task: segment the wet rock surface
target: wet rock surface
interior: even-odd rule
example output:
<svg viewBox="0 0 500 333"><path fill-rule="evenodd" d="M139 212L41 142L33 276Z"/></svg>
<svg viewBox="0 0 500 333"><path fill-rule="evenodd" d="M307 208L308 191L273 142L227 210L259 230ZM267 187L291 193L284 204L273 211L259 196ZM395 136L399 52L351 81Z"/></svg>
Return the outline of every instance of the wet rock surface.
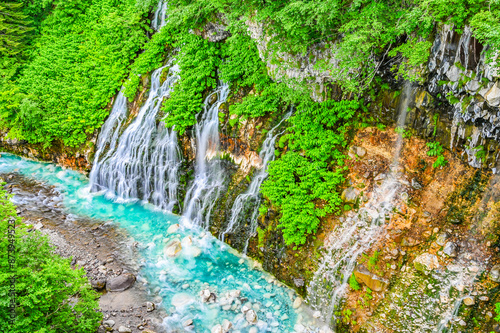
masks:
<svg viewBox="0 0 500 333"><path fill-rule="evenodd" d="M132 254L125 246L127 235L116 229L100 221L75 216L64 211L60 194L53 188L24 177L18 174L0 174L7 183L6 190L14 195L13 200L25 224L32 225L31 230L35 230L34 225L43 234L47 235L54 246L57 253L64 257L72 257L72 265L84 268L93 288L99 291L111 288L116 292L109 292L103 291L99 301L100 309L104 317L98 332L149 332L164 332L159 324L167 314L158 310L150 311L152 302L147 294L145 286L141 283L134 283L138 265Z"/></svg>

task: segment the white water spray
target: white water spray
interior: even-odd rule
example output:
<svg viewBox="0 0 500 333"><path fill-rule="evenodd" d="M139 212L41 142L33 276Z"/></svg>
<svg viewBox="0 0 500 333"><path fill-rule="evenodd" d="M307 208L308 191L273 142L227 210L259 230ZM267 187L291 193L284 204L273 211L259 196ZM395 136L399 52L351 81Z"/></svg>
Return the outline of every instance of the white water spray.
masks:
<svg viewBox="0 0 500 333"><path fill-rule="evenodd" d="M216 201L219 197L225 186L226 178L219 157L219 108L226 100L230 91L228 84L222 83L217 89L205 99L203 111L198 115L202 119L195 124L196 150L196 159L194 179L186 194L184 205L184 210L183 217L185 222L207 228L210 219L211 213ZM209 101L215 93L217 96L217 101L210 106Z"/></svg>
<svg viewBox="0 0 500 333"><path fill-rule="evenodd" d="M169 64L154 71L151 77L151 89L147 100L132 123L124 130L117 143L115 144L120 128L116 126L114 131L105 131L101 133L99 140L98 151L90 177L90 181L92 190L107 189L107 195L122 201L141 199L152 203L162 209L171 211L177 202L177 195L178 179L177 174L180 164L180 153L177 143L177 133L171 129L167 129L162 121L158 121L159 113L163 99L168 97L177 78L178 67L174 66L169 69L169 75L162 84L160 80L163 71ZM110 146L106 154L102 154L103 145L110 141ZM115 107L104 128L108 127L107 123L115 119ZM122 110L117 108L116 113Z"/></svg>
<svg viewBox="0 0 500 333"><path fill-rule="evenodd" d="M252 236L255 235L257 228L257 219L261 202L260 187L263 182L268 176L267 169L268 163L275 159L275 143L278 136L282 134L282 132L276 133L282 123L288 119L294 110L290 110L279 123L268 132L266 138L263 143L259 156L262 162L260 169L257 170L247 190L236 198L232 207L230 220L225 230L221 234L220 238L223 242L225 237L228 233L233 233L239 222L243 220L247 213L250 217L250 230L242 253L246 253L249 241Z"/></svg>
<svg viewBox="0 0 500 333"><path fill-rule="evenodd" d="M308 289L308 300L311 306L321 312L322 318L326 321L332 320L332 324L336 325L333 319L334 312L344 297L348 286L348 281L354 270L359 256L366 251L383 235L385 221L389 218L398 195L401 191L402 186L399 180L402 176L399 170L400 153L403 145L402 133L399 133L390 170L380 186L376 188L370 200L356 213L351 213L333 232L325 241L327 251ZM398 128L404 128L408 106L410 101L412 86L406 82L398 109L398 119L397 124Z"/></svg>

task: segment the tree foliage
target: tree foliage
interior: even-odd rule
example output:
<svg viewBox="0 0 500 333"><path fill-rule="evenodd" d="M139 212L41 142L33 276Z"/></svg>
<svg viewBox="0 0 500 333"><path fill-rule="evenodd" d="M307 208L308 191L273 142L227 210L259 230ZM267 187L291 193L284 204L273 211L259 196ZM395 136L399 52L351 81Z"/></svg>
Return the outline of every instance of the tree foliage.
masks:
<svg viewBox="0 0 500 333"><path fill-rule="evenodd" d="M98 312L98 295L91 287L82 268L73 269L70 264L70 259L64 259L55 253L46 236L42 236L38 231L28 232L16 213L16 207L11 203L10 198L2 188L0 188L0 326L3 332L43 332L52 333L70 331L93 332L97 329L102 318L102 314ZM9 265L7 228L9 219L14 220L16 225L14 244L15 266L12 270ZM9 307L12 295L9 293L14 279L16 307L14 323L10 323L10 316Z"/></svg>
<svg viewBox="0 0 500 333"><path fill-rule="evenodd" d="M287 244L304 244L309 234L314 234L319 226L319 218L338 211L342 201L336 188L344 182L344 157L343 151L347 143L347 132L351 125L350 121L359 107L359 103L355 101L327 101L320 103L309 102L299 105L295 115L290 118L291 127L279 144L287 148L280 158L270 163L269 168L269 178L262 184L261 193L280 209L282 214L279 226L283 231L284 239Z"/></svg>

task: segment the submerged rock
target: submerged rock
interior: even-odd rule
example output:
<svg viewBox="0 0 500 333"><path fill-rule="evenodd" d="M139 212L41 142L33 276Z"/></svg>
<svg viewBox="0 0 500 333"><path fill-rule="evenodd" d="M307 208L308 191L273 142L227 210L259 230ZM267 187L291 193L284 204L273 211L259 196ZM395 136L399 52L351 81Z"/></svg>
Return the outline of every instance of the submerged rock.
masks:
<svg viewBox="0 0 500 333"><path fill-rule="evenodd" d="M428 253L424 253L415 258L413 262L415 269L422 272L427 273L432 270L440 267L439 262L437 256L433 254Z"/></svg>
<svg viewBox="0 0 500 333"><path fill-rule="evenodd" d="M257 323L258 319L256 312L254 310L250 309L245 314L245 318L248 323L252 324Z"/></svg>
<svg viewBox="0 0 500 333"><path fill-rule="evenodd" d="M182 307L192 302L193 300L191 296L191 295L184 293L179 293L174 295L171 301L171 304L175 307Z"/></svg>
<svg viewBox="0 0 500 333"><path fill-rule="evenodd" d="M125 273L123 274L118 276L110 279L106 281L106 289L107 291L116 292L123 291L129 288L135 283L136 279L136 278L133 274L129 273Z"/></svg>
<svg viewBox="0 0 500 333"><path fill-rule="evenodd" d="M375 291L380 291L384 289L388 286L389 282L385 279L377 275L372 273L363 265L359 265L354 272L355 277L358 281L363 283L369 288Z"/></svg>
<svg viewBox="0 0 500 333"><path fill-rule="evenodd" d="M164 252L167 256L172 257L173 257L177 256L180 251L182 250L182 246L180 241L176 239L174 239L167 244L164 250Z"/></svg>

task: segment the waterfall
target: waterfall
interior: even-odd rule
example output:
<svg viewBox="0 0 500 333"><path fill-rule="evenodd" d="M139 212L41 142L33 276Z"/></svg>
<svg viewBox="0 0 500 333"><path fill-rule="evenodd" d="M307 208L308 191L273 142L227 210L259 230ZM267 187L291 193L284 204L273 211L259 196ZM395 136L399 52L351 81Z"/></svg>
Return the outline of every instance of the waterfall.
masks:
<svg viewBox="0 0 500 333"><path fill-rule="evenodd" d="M399 132L393 156L393 160L388 173L380 186L376 187L371 198L357 213L353 212L345 218L342 222L325 241L326 252L308 288L308 300L311 306L320 312L323 319L327 321L331 320L334 326L333 314L343 298L348 287L348 281L354 270L359 256L370 248L383 234L385 221L390 215L401 190L402 186L399 180L401 176L399 164L400 154L403 144L403 137ZM412 85L407 82L404 87L398 109L398 117L397 124L398 128L404 128L408 106L411 99Z"/></svg>
<svg viewBox="0 0 500 333"><path fill-rule="evenodd" d="M229 84L221 83L213 93L205 98L203 111L197 116L201 119L195 124L196 155L194 179L189 188L185 197L183 219L185 222L207 228L212 210L216 202L225 186L226 178L219 157L219 108L227 99L229 92ZM215 94L218 100L210 106L209 102Z"/></svg>
<svg viewBox="0 0 500 333"><path fill-rule="evenodd" d="M268 132L262 146L259 156L262 162L260 169L257 170L247 190L236 198L232 207L230 220L226 228L220 237L223 242L227 233L234 233L235 229L239 221L243 221L245 216L249 216L250 226L243 252L246 253L250 238L256 233L257 227L257 219L261 202L260 187L263 182L268 176L267 169L268 163L275 159L275 142L278 136L282 134L282 132L276 133L282 123L290 117L294 109L291 109L279 123Z"/></svg>
<svg viewBox="0 0 500 333"><path fill-rule="evenodd" d="M156 31L159 31L161 27L165 26L167 15L167 6L168 6L167 2L166 2L162 0L158 3L152 22L151 20L151 24L152 28Z"/></svg>
<svg viewBox="0 0 500 333"><path fill-rule="evenodd" d="M116 143L121 127L114 125L118 122L114 119L121 119L120 126L123 122L123 109L127 107L116 106L121 99L117 98L115 105L100 135L95 161L90 176L91 189L94 191L99 190L106 190L109 197L115 197L120 201L126 200L141 199L152 203L162 209L171 211L177 202L177 193L178 181L177 174L180 164L180 153L177 143L177 136L175 131L166 128L164 123L158 121L161 104L164 98L168 98L174 84L178 78L178 67L174 66L168 69L168 76L162 84L160 79L162 72L171 64L159 68L152 73L150 90L149 95L144 105L139 111L137 116L123 132ZM109 149L103 154L105 146L109 143Z"/></svg>

